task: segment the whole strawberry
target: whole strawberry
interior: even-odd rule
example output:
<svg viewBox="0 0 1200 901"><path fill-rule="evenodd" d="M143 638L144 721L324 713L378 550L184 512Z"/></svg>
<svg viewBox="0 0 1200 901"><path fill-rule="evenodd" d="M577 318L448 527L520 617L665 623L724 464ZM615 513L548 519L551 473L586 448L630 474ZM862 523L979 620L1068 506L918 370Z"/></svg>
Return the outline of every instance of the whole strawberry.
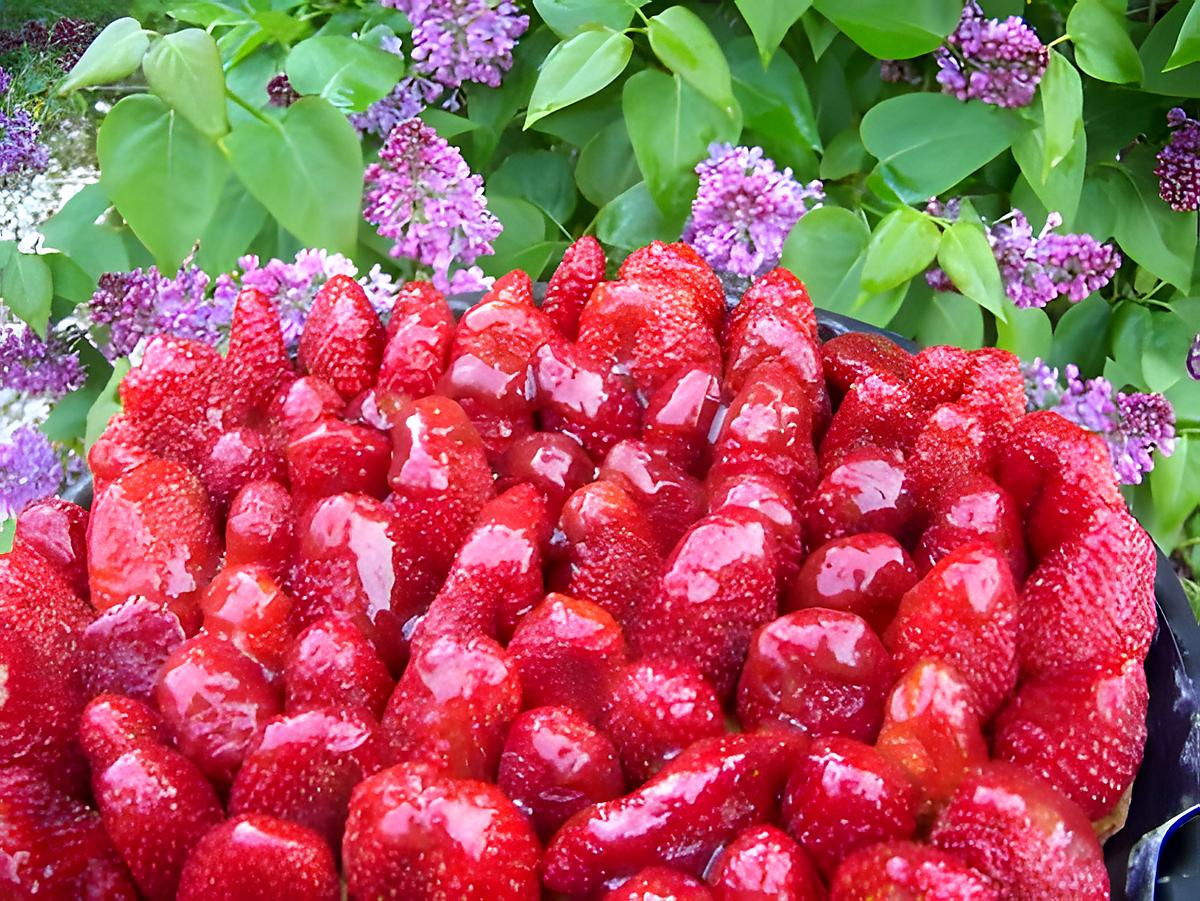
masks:
<svg viewBox="0 0 1200 901"><path fill-rule="evenodd" d="M700 313L706 323L719 334L725 317L727 300L720 279L694 248L683 242L665 244L657 240L628 254L619 270L619 278L681 289L686 292L689 304Z"/></svg>
<svg viewBox="0 0 1200 901"><path fill-rule="evenodd" d="M663 384L649 399L643 418L642 438L647 447L664 455L676 465L695 474L708 465L710 434L721 406L721 386L716 376L705 369L682 369Z"/></svg>
<svg viewBox="0 0 1200 901"><path fill-rule="evenodd" d="M295 377L283 337L278 309L269 296L251 287L241 290L235 301L232 316L229 347L217 381L216 393L230 423L257 425L265 416L268 405L282 384Z"/></svg>
<svg viewBox="0 0 1200 901"><path fill-rule="evenodd" d="M849 332L832 338L822 344L823 371L829 387L839 398L845 394L854 382L876 373L888 373L902 382L907 381L911 373L913 355L884 336L866 332Z"/></svg>
<svg viewBox="0 0 1200 901"><path fill-rule="evenodd" d="M777 476L767 473L750 473L742 475L733 474L710 481L707 487L709 513L723 512L735 508L744 508L759 514L774 532L778 549L777 560L780 586L790 584L796 575L804 555L803 520L799 507L792 497L785 482Z"/></svg>
<svg viewBox="0 0 1200 901"><path fill-rule="evenodd" d="M1002 896L995 883L954 855L933 847L906 841L895 841L870 846L853 853L839 867L831 883L829 901L873 901L880 898L910 898L928 901L998 901Z"/></svg>
<svg viewBox="0 0 1200 901"><path fill-rule="evenodd" d="M386 330L386 342L376 386L377 390L394 392L413 398L423 397L433 392L447 365L455 328L453 315L442 293L428 282L407 282L397 294Z"/></svg>
<svg viewBox="0 0 1200 901"><path fill-rule="evenodd" d="M539 347L533 355L531 371L535 403L543 429L562 433L575 439L597 460L602 459L616 442L639 435L642 423L641 407L628 380L591 357L582 348L559 341L550 341Z"/></svg>
<svg viewBox="0 0 1200 901"><path fill-rule="evenodd" d="M744 831L722 851L714 861L708 877L715 901L824 901L825 891L817 869L804 849L783 831L773 826L755 826Z"/></svg>
<svg viewBox="0 0 1200 901"><path fill-rule="evenodd" d="M894 616L901 597L917 583L916 567L905 548L891 536L881 533L866 532L832 540L820 546L805 559L782 604L784 611L814 607L841 610L861 616L880 634Z"/></svg>
<svg viewBox="0 0 1200 901"><path fill-rule="evenodd" d="M689 875L667 867L650 867L643 870L619 886L605 893L602 897L602 901L662 901L667 898L676 901L708 901L713 898L712 892L699 880Z"/></svg>
<svg viewBox="0 0 1200 901"><path fill-rule="evenodd" d="M827 473L840 463L845 454L857 447L870 445L907 454L912 449L924 422L924 418L906 382L887 372L877 372L857 380L849 387L820 443L819 454L822 470Z"/></svg>
<svg viewBox="0 0 1200 901"><path fill-rule="evenodd" d="M385 342L384 328L360 285L348 276L336 275L328 280L316 294L300 340L298 355L300 365L307 372L325 380L346 400L373 386L378 375Z"/></svg>
<svg viewBox="0 0 1200 901"><path fill-rule="evenodd" d="M296 714L305 710L328 708L336 709L363 708L376 717L381 716L394 686L388 671L370 643L354 625L334 617L324 617L297 635L291 646L284 666L285 708L287 713Z"/></svg>
<svg viewBox="0 0 1200 901"><path fill-rule="evenodd" d="M547 512L553 522L557 520L564 505L573 492L596 479L596 467L589 455L576 440L564 434L544 431L533 433L512 443L495 465L497 491L503 491L525 482L536 488L545 500Z"/></svg>
<svg viewBox="0 0 1200 901"><path fill-rule="evenodd" d="M600 480L616 482L626 489L642 508L657 539L660 552L665 556L670 553L687 529L704 513L705 505L704 489L699 480L638 440L627 440L617 445L608 452L599 473Z"/></svg>
<svg viewBox="0 0 1200 901"><path fill-rule="evenodd" d="M276 577L281 577L292 559L294 547L294 518L290 493L281 483L272 481L259 481L245 484L231 500L226 520L225 533L226 565L252 564L264 567Z"/></svg>
<svg viewBox="0 0 1200 901"><path fill-rule="evenodd" d="M58 571L67 581L75 594L86 600L89 592L87 569L87 529L89 517L88 511L73 503L57 498L48 498L27 505L18 515L13 538L13 549L19 553L34 552Z"/></svg>
<svg viewBox="0 0 1200 901"><path fill-rule="evenodd" d="M596 285L604 279L606 264L605 254L599 242L593 236L585 235L577 240L567 248L547 287L542 306L543 312L565 337L573 340L577 334L580 313Z"/></svg>
<svg viewBox="0 0 1200 901"><path fill-rule="evenodd" d="M164 606L156 605L142 597L135 597L105 611L85 630L80 640L81 666L88 693L92 695L111 692L148 702L152 699L158 673L165 661L187 637L177 617Z"/></svg>
<svg viewBox="0 0 1200 901"><path fill-rule="evenodd" d="M907 481L905 461L900 451L862 444L840 456L840 462L828 470L805 503L805 534L811 543L818 545L834 539L865 532L881 532L900 538L908 531L916 506Z"/></svg>
<svg viewBox="0 0 1200 901"><path fill-rule="evenodd" d="M380 500L387 494L387 476L391 449L387 437L371 427L343 421L330 415L323 414L310 424L294 429L284 449L288 475L296 512L300 514L322 499L338 494L361 494Z"/></svg>

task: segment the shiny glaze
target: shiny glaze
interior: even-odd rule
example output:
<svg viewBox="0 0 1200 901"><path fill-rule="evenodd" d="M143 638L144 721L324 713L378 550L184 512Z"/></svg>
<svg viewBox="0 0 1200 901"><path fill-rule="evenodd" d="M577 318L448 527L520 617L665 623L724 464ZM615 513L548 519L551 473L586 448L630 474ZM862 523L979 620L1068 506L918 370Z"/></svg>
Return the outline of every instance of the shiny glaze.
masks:
<svg viewBox="0 0 1200 901"><path fill-rule="evenodd" d="M863 532L883 532L896 537L902 535L915 510L915 503L905 483L904 457L897 451L886 451L867 445L844 454L841 463L826 474L806 504L806 537L812 544L819 545L836 538Z"/></svg>
<svg viewBox="0 0 1200 901"><path fill-rule="evenodd" d="M291 562L294 548L294 518L290 493L281 483L272 481L254 481L244 485L233 498L230 504L225 526L226 565L255 564L265 567L279 577Z"/></svg>
<svg viewBox="0 0 1200 901"><path fill-rule="evenodd" d="M820 875L808 855L793 839L780 829L768 824L743 830L716 858L708 876L715 901L825 901L825 892Z"/></svg>
<svg viewBox="0 0 1200 901"><path fill-rule="evenodd" d="M851 612L863 617L877 632L881 632L891 620L903 594L914 586L918 579L916 568L907 551L892 536L881 533L865 532L828 541L812 552L805 560L783 603L784 609L791 610L812 607L821 607Z"/></svg>
<svg viewBox="0 0 1200 901"><path fill-rule="evenodd" d="M683 534L704 512L705 502L703 487L699 480L679 467L663 454L653 452L644 442L627 439L611 449L600 468L600 479L617 481L633 495L645 512L658 540L660 552L665 555L669 553Z"/></svg>
<svg viewBox="0 0 1200 901"><path fill-rule="evenodd" d="M543 428L565 433L577 439L594 459L602 459L612 446L623 439L636 436L641 428L642 412L629 381L602 366L579 348L561 341L550 341L538 348L533 357L532 376L536 399Z"/></svg>
<svg viewBox="0 0 1200 901"><path fill-rule="evenodd" d="M207 633L230 640L237 647L272 672L280 672L292 635L288 620L293 601L268 572L254 567L227 566L209 585L201 599L200 606L204 616L204 629Z"/></svg>
<svg viewBox="0 0 1200 901"><path fill-rule="evenodd" d="M663 453L676 465L695 474L707 464L708 438L721 403L721 391L717 377L705 369L684 369L665 382L650 399L644 415L642 437L647 446Z"/></svg>
<svg viewBox="0 0 1200 901"><path fill-rule="evenodd" d="M306 428L295 432L285 448L288 476L296 510L300 511L324 497L338 493L359 493L382 499L387 493L387 477L392 447L386 436L372 428L325 416Z"/></svg>
<svg viewBox="0 0 1200 901"><path fill-rule="evenodd" d="M596 467L578 441L566 435L552 432L538 432L514 441L507 449L496 467L498 492L523 482L528 482L538 489L545 498L549 515L556 521L567 498L575 491L595 478Z"/></svg>

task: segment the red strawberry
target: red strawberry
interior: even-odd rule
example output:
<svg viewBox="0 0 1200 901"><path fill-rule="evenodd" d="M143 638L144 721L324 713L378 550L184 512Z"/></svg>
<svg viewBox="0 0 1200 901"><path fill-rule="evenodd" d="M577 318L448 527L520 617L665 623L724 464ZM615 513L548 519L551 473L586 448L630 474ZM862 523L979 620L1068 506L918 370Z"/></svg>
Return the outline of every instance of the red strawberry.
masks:
<svg viewBox="0 0 1200 901"><path fill-rule="evenodd" d="M816 341L819 336L815 310L804 283L785 267L778 267L756 279L730 311L726 323L726 336L752 319L768 311L773 312L783 311L797 315L804 333Z"/></svg>
<svg viewBox="0 0 1200 901"><path fill-rule="evenodd" d="M586 235L577 240L567 248L547 287L542 306L543 312L565 337L572 340L577 336L580 313L595 287L605 278L606 258L602 247L594 237Z"/></svg>
<svg viewBox="0 0 1200 901"><path fill-rule="evenodd" d="M474 781L441 777L420 765L400 764L363 781L354 791L343 846L343 870L350 897L442 898L469 901L536 901L540 896L537 876L538 844L530 824L496 786Z"/></svg>
<svg viewBox="0 0 1200 901"><path fill-rule="evenodd" d="M992 881L966 864L958 857L936 848L908 841L885 842L864 848L849 856L837 870L830 887L830 901L874 901L881 898L910 898L928 901L1000 901L1001 894Z"/></svg>
<svg viewBox="0 0 1200 901"><path fill-rule="evenodd" d="M481 304L496 301L512 304L528 308L535 308L532 280L529 274L523 270L515 269L494 280L491 287L481 300Z"/></svg>
<svg viewBox="0 0 1200 901"><path fill-rule="evenodd" d="M114 694L103 694L93 698L82 714L79 730L81 746L94 772L102 771L127 752L143 747L165 744L168 739L162 720L157 711L138 700Z"/></svg>
<svg viewBox="0 0 1200 901"><path fill-rule="evenodd" d="M254 567L226 566L208 586L200 604L204 617L204 632L226 639L269 671L276 673L282 670L285 655L292 639L288 619L293 603L291 598L265 570Z"/></svg>
<svg viewBox="0 0 1200 901"><path fill-rule="evenodd" d="M586 720L594 722L598 717L611 684L626 660L627 653L621 628L604 609L594 604L552 592L519 623L507 648L520 676L526 707L562 706L573 710Z"/></svg>
<svg viewBox="0 0 1200 901"><path fill-rule="evenodd" d="M88 511L79 506L59 498L48 498L28 505L18 514L13 541L13 550L18 553L35 553L60 573L75 594L86 600L89 592L87 568L87 538Z"/></svg>
<svg viewBox="0 0 1200 901"><path fill-rule="evenodd" d="M225 431L213 443L198 466L205 485L214 503L223 510L237 492L247 483L266 480L283 481L286 472L283 456L273 445L266 435L256 430L242 427Z"/></svg>
<svg viewBox="0 0 1200 901"><path fill-rule="evenodd" d="M382 724L392 743L395 760L433 765L448 777L493 780L508 728L521 709L521 684L515 666L505 651L492 639L480 636L462 639L447 635L433 640L412 658L389 702Z"/></svg>
<svg viewBox="0 0 1200 901"><path fill-rule="evenodd" d="M166 608L138 596L108 609L86 628L80 640L81 664L88 693L93 695L108 692L123 694L142 701L151 701L158 672L165 660L186 638L185 631L177 616Z"/></svg>
<svg viewBox="0 0 1200 901"><path fill-rule="evenodd" d="M270 297L255 289L245 288L239 294L234 305L230 334L229 349L218 377L217 392L230 423L253 423L266 412L267 406L282 384L293 378L292 365L283 337L278 309Z"/></svg>
<svg viewBox="0 0 1200 901"><path fill-rule="evenodd" d="M142 442L142 437L138 429L128 417L118 413L110 419L104 431L87 453L88 469L92 475L95 497L100 497L112 482L125 472L156 457Z"/></svg>
<svg viewBox="0 0 1200 901"><path fill-rule="evenodd" d="M721 403L720 385L715 375L703 369L683 369L670 378L650 397L643 419L642 439L648 448L664 455L680 468L696 473L707 467L710 437Z"/></svg>
<svg viewBox="0 0 1200 901"><path fill-rule="evenodd" d="M378 391L399 393L414 398L423 397L433 392L447 365L455 328L453 315L443 295L430 282L407 282L396 296L386 331L386 342L376 386Z"/></svg>
<svg viewBox="0 0 1200 901"><path fill-rule="evenodd" d="M1017 656L1018 600L1007 561L989 544L975 544L962 547L942 559L921 581L902 598L897 615L882 636L899 669L906 670L925 657L939 658L956 669L973 691L984 722L990 719L1017 682Z"/></svg>
<svg viewBox="0 0 1200 901"><path fill-rule="evenodd" d="M549 517L556 522L567 499L573 492L594 480L596 471L594 463L577 441L563 434L552 432L536 432L512 443L496 465L496 489L501 492L526 481L539 490L545 500Z"/></svg>
<svg viewBox="0 0 1200 901"><path fill-rule="evenodd" d="M776 725L798 729L811 736L842 735L873 742L883 717L884 698L894 678L889 654L868 624L854 613L816 608L794 612L765 625L756 632L738 685L738 717L744 731Z"/></svg>
<svg viewBox="0 0 1200 901"><path fill-rule="evenodd" d="M825 901L825 892L820 875L806 852L788 835L774 826L764 825L745 829L715 860L708 876L716 901Z"/></svg>
<svg viewBox="0 0 1200 901"><path fill-rule="evenodd" d="M229 794L229 814L261 813L298 823L316 832L336 853L339 848L353 786L384 767L389 756L383 734L369 714L353 709L317 710L275 717L263 724L247 748L244 761Z"/></svg>
<svg viewBox="0 0 1200 901"><path fill-rule="evenodd" d="M702 873L717 850L744 829L769 819L795 756L796 746L782 736L767 734L727 735L697 742L634 793L583 810L567 821L548 845L541 864L544 888L574 896L585 896L600 892L604 886L648 867L667 864L693 876Z"/></svg>
<svg viewBox="0 0 1200 901"><path fill-rule="evenodd" d="M287 489L279 482L264 481L246 483L231 500L227 516L225 533L226 565L260 565L277 577L282 576L292 559L294 548L295 528L291 497Z"/></svg>
<svg viewBox="0 0 1200 901"><path fill-rule="evenodd" d="M388 671L369 642L354 625L334 617L325 617L312 624L298 635L288 651L284 671L286 697L285 710L290 715L313 709L334 709L363 708L376 717L381 716L394 686Z"/></svg>
<svg viewBox="0 0 1200 901"><path fill-rule="evenodd" d="M714 897L709 888L696 878L668 867L650 867L641 871L619 886L605 893L601 901L669 901L708 901Z"/></svg>
<svg viewBox="0 0 1200 901"><path fill-rule="evenodd" d="M961 397L971 370L971 353L958 347L940 345L923 348L914 356L908 383L917 407L928 412L943 404L952 403Z"/></svg>
<svg viewBox="0 0 1200 901"><path fill-rule="evenodd" d="M330 849L315 832L297 824L259 814L244 814L215 826L205 833L189 856L181 875L177 901L256 901L261 898L285 897L297 901L337 901L341 896L340 881Z"/></svg>
<svg viewBox="0 0 1200 901"><path fill-rule="evenodd" d="M932 516L914 552L915 563L919 572L926 573L942 558L963 545L982 541L993 544L1007 560L1015 581L1019 583L1024 580L1028 566L1023 532L1019 513L1011 496L990 478L982 475L967 475L958 480L956 486L944 490L932 510Z"/></svg>
<svg viewBox="0 0 1200 901"><path fill-rule="evenodd" d="M326 417L341 417L345 410L347 401L325 380L312 376L304 376L282 385L268 407L268 428L275 442L281 447L295 434L299 433Z"/></svg>
<svg viewBox="0 0 1200 901"><path fill-rule="evenodd" d="M799 762L789 778L783 800L783 816L786 831L803 846L828 879L845 857L854 851L880 841L909 838L915 833L918 795L906 772L872 747L842 736L830 736L816 740Z"/></svg>
<svg viewBox="0 0 1200 901"><path fill-rule="evenodd" d="M838 464L829 470L806 501L805 534L812 545L820 545L833 539L866 532L883 532L899 538L904 535L915 512L915 502L907 484L905 463L900 451L864 444L845 453Z"/></svg>
<svg viewBox="0 0 1200 901"><path fill-rule="evenodd" d="M511 725L500 760L497 784L532 823L541 837L548 838L572 815L594 803L607 801L622 795L625 783L613 744L607 737L573 711L560 707L539 707L522 713Z"/></svg>
<svg viewBox="0 0 1200 901"><path fill-rule="evenodd" d="M138 896L128 872L105 832L95 812L64 794L42 775L18 766L0 767L0 808L3 812L3 826L0 830L0 858L5 862L2 885L5 898L15 899L38 898L91 901L134 901Z"/></svg>
<svg viewBox="0 0 1200 901"><path fill-rule="evenodd" d="M734 508L704 517L689 530L666 563L657 591L649 596L630 636L632 646L644 655L676 656L695 663L723 697L731 695L754 630L777 615L776 551L774 536L764 517L746 508Z"/></svg>
<svg viewBox="0 0 1200 901"><path fill-rule="evenodd" d="M628 255L619 269L619 278L686 290L689 297L689 303L700 312L704 320L712 329L719 332L726 315L726 296L719 278L703 258L688 244L681 242L666 244L654 241Z"/></svg>
<svg viewBox="0 0 1200 901"><path fill-rule="evenodd" d="M1099 901L1109 898L1109 882L1102 852L1088 820L1074 804L1031 775L1013 765L993 762L967 777L936 822L930 839L935 846L953 853L1003 887L1004 897L1053 900L1084 899Z"/></svg>
<svg viewBox="0 0 1200 901"><path fill-rule="evenodd" d="M806 558L781 605L785 611L814 607L848 611L862 617L880 634L894 615L901 596L917 583L916 569L906 550L892 536L881 533L864 532L824 543Z"/></svg>
<svg viewBox="0 0 1200 901"><path fill-rule="evenodd" d="M840 397L848 392L853 383L872 374L887 373L902 382L906 382L911 374L913 355L884 336L866 332L849 332L832 338L824 343L822 350L824 375L830 388Z"/></svg>
<svg viewBox="0 0 1200 901"><path fill-rule="evenodd" d="M628 380L600 365L578 347L562 342L548 342L537 349L532 358L532 376L535 389L535 401L544 430L564 433L574 438L596 459L602 459L617 441L638 435L641 428L642 410Z"/></svg>
<svg viewBox="0 0 1200 901"><path fill-rule="evenodd" d="M988 761L988 749L982 731L974 694L955 669L935 659L920 661L900 678L888 697L883 724L875 745L880 752L906 769L923 793L924 812L929 812L947 802L968 771Z"/></svg>
<svg viewBox="0 0 1200 901"><path fill-rule="evenodd" d="M300 511L323 498L338 494L361 494L381 499L387 495L387 480L392 448L386 436L371 427L347 423L326 415L303 430L293 434L285 449L287 468L296 510Z"/></svg>
<svg viewBox="0 0 1200 901"><path fill-rule="evenodd" d="M573 494L564 506L555 535L561 537L568 570L563 588L572 597L592 602L609 612L628 633L648 594L654 589L660 563L657 541L645 514L632 493L617 482L603 481L584 486Z"/></svg>
<svg viewBox="0 0 1200 901"><path fill-rule="evenodd" d="M740 507L754 511L761 515L772 527L778 543L777 559L780 584L789 584L795 576L804 555L801 515L797 505L792 499L786 484L776 476L765 473L750 473L743 475L732 474L708 483L708 513L714 513Z"/></svg>
<svg viewBox="0 0 1200 901"><path fill-rule="evenodd" d="M977 412L962 404L948 404L937 408L928 417L907 460L906 471L910 490L922 511L931 512L938 508L943 491L957 489L962 480L971 476L986 475L992 471L997 440L993 423L986 420Z"/></svg>
<svg viewBox="0 0 1200 901"><path fill-rule="evenodd" d="M281 709L279 698L260 666L228 642L202 633L186 642L168 658L159 674L155 697L160 711L179 748L215 785L228 787L241 763L246 749L259 726Z"/></svg>
<svg viewBox="0 0 1200 901"><path fill-rule="evenodd" d="M994 750L997 759L1007 760L1040 777L1078 805L1090 821L1097 821L1109 814L1132 783L1141 762L1146 735L1147 684L1140 657L1116 667L1075 669L1025 682L997 717Z"/></svg>
<svg viewBox="0 0 1200 901"><path fill-rule="evenodd" d="M300 339L298 354L299 362L304 371L327 381L347 401L376 383L385 344L385 333L379 318L361 286L347 275L336 275L328 280L316 294Z"/></svg>
<svg viewBox="0 0 1200 901"><path fill-rule="evenodd" d="M961 399L963 403L979 411L986 421L995 423L1015 421L1024 415L1026 408L1025 386L1018 358L1011 352L997 348L983 348L971 352L967 379Z"/></svg>
<svg viewBox="0 0 1200 901"><path fill-rule="evenodd" d="M827 473L841 463L844 456L858 446L871 445L908 454L913 447L924 421L907 384L889 373L881 372L862 377L851 385L832 418L820 445L819 454L822 471Z"/></svg>
<svg viewBox="0 0 1200 901"><path fill-rule="evenodd" d="M614 680L600 724L617 748L624 771L632 785L645 782L688 747L700 739L721 735L725 730L723 711L714 689L693 664L670 657L661 657L631 664Z"/></svg>
<svg viewBox="0 0 1200 901"><path fill-rule="evenodd" d="M663 555L669 554L680 538L703 513L705 506L704 490L699 480L674 464L664 456L656 454L640 441L627 440L612 448L600 469L600 478L607 481L616 481L636 499L645 513Z"/></svg>

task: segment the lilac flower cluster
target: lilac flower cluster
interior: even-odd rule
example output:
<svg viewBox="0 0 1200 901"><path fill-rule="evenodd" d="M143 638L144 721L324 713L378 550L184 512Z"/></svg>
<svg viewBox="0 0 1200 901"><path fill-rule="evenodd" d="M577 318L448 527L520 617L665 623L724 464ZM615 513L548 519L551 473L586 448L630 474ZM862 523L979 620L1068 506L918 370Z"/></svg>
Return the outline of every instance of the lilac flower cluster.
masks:
<svg viewBox="0 0 1200 901"><path fill-rule="evenodd" d="M6 111L0 108L0 178L22 171L42 172L47 166L49 161L48 149L39 142L40 129L26 109L13 106ZM0 99L7 95L12 78L0 67Z"/></svg>
<svg viewBox="0 0 1200 901"><path fill-rule="evenodd" d="M1194 380L1200 381L1200 332L1194 338L1189 351L1186 361L1186 369L1190 377Z"/></svg>
<svg viewBox="0 0 1200 901"><path fill-rule="evenodd" d="M1118 479L1124 484L1138 484L1154 467L1153 452L1165 457L1173 453L1175 446L1175 417L1170 402L1161 394L1115 392L1110 382L1104 378L1082 379L1076 365L1070 364L1064 368L1065 385L1059 382L1059 371L1036 359L1029 363L1022 363L1029 409L1052 410L1084 428L1097 433L1106 441Z"/></svg>
<svg viewBox="0 0 1200 901"><path fill-rule="evenodd" d="M1160 197L1176 211L1182 212L1200 210L1200 122L1188 117L1182 108L1173 108L1168 114L1168 123L1172 130L1169 141L1158 154L1155 172L1159 179Z"/></svg>
<svg viewBox="0 0 1200 901"><path fill-rule="evenodd" d="M66 330L54 330L44 340L25 323L5 315L0 306L0 388L57 399L79 388L85 380L86 375L78 354L74 349Z"/></svg>
<svg viewBox="0 0 1200 901"><path fill-rule="evenodd" d="M933 53L939 69L937 79L944 91L963 101L973 99L1002 107L1022 107L1031 103L1048 63L1048 51L1036 34L1020 17L1012 16L1002 20L985 18L976 0L968 0L957 28L947 39L947 44Z"/></svg>
<svg viewBox="0 0 1200 901"><path fill-rule="evenodd" d="M156 267L101 275L97 289L87 303L86 318L93 340L104 355L111 360L134 353L145 339L157 334L168 334L212 344L219 340L222 321L207 296L209 277L200 269L187 261L173 277L163 276Z"/></svg>
<svg viewBox="0 0 1200 901"><path fill-rule="evenodd" d="M471 266L479 256L493 253L492 241L501 233L502 225L488 210L481 177L471 172L460 152L421 120L413 118L398 125L389 134L381 150L380 161L367 167L365 177L364 217L377 228L380 235L392 240L391 256L411 258L432 270L434 283L441 291L453 290L449 270L453 264ZM453 287L461 288L466 279L480 275L470 269L471 276L459 276Z"/></svg>
<svg viewBox="0 0 1200 901"><path fill-rule="evenodd" d="M819 180L803 185L796 181L790 168L778 170L774 162L765 156L761 148L715 144L709 147L709 157L695 166L700 182L683 237L716 269L747 277L762 273L778 264L786 237L802 216L820 204L824 197L823 185Z"/></svg>
<svg viewBox="0 0 1200 901"><path fill-rule="evenodd" d="M522 15L512 0L383 0L384 4L399 9L407 15L412 24L413 59L415 72L448 88L456 88L467 82L477 82L493 87L499 86L502 75L512 67L512 49L529 24L528 16Z"/></svg>
<svg viewBox="0 0 1200 901"><path fill-rule="evenodd" d="M51 495L58 491L63 482L65 474L63 459L47 436L35 427L28 425L20 425L4 434L0 433L0 521L14 517L29 503Z"/></svg>
<svg viewBox="0 0 1200 901"><path fill-rule="evenodd" d="M364 111L350 115L350 122L361 132L370 133L384 139L399 124L418 115L441 96L444 90L441 85L431 80L415 76L408 76L400 81L387 96L372 104Z"/></svg>

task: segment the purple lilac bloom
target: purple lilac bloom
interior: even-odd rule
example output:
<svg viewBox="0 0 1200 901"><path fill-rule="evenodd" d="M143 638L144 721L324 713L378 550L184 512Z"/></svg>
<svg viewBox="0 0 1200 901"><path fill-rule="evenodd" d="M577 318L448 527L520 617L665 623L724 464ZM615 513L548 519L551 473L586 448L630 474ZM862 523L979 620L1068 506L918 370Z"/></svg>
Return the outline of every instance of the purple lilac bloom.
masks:
<svg viewBox="0 0 1200 901"><path fill-rule="evenodd" d="M7 112L0 108L0 178L22 171L40 172L46 169L49 161L49 150L39 142L40 128L24 108L13 107ZM0 98L7 94L11 85L11 76L0 67Z"/></svg>
<svg viewBox="0 0 1200 901"><path fill-rule="evenodd" d="M521 14L512 0L383 0L384 4L405 12L412 24L413 62L415 73L429 78L448 88L456 88L467 82L475 82L498 88L502 75L512 66L512 51L518 39L528 29L529 17Z"/></svg>
<svg viewBox="0 0 1200 901"><path fill-rule="evenodd" d="M367 167L365 177L364 217L377 228L380 235L392 240L391 256L412 258L422 266L432 268L434 284L442 291L450 290L449 271L454 263L469 266L481 255L494 253L491 242L501 233L502 225L488 210L481 177L471 172L460 152L419 119L410 119L391 130L380 152L380 161Z"/></svg>
<svg viewBox="0 0 1200 901"><path fill-rule="evenodd" d="M939 69L937 79L944 91L963 101L973 99L1002 107L1023 107L1031 102L1048 63L1048 51L1036 34L1020 17L1012 16L1002 20L985 18L976 0L968 0L957 28L947 39L947 44L933 53Z"/></svg>
<svg viewBox="0 0 1200 901"><path fill-rule="evenodd" d="M1182 109L1174 108L1168 114L1168 123L1172 129L1170 139L1157 156L1156 174L1159 178L1160 197L1176 211L1185 212L1200 209L1200 122L1188 117Z"/></svg>
<svg viewBox="0 0 1200 901"><path fill-rule="evenodd" d="M286 74L278 73L269 80L266 86L266 92L268 96L268 105L278 108L287 108L299 99L300 95L291 84Z"/></svg>
<svg viewBox="0 0 1200 901"><path fill-rule="evenodd" d="M0 441L0 520L14 517L29 503L54 494L61 486L64 476L63 461L49 439L38 429L28 425L20 425Z"/></svg>
<svg viewBox="0 0 1200 901"><path fill-rule="evenodd" d="M1194 338L1189 351L1186 361L1186 369L1189 375L1192 379L1200 381L1200 332Z"/></svg>
<svg viewBox="0 0 1200 901"><path fill-rule="evenodd" d="M78 354L72 347L70 340L63 331L52 331L44 341L26 323L0 317L0 388L53 398L60 398L80 387L87 378Z"/></svg>
<svg viewBox="0 0 1200 901"><path fill-rule="evenodd" d="M1020 308L1043 307L1058 296L1065 296L1075 303L1108 284L1123 260L1112 244L1103 244L1086 234L1056 234L1052 231L1061 224L1061 216L1051 212L1041 233L1035 237L1028 221L1020 210L1014 209L1009 215L993 224L989 230L989 239L1010 299Z"/></svg>
<svg viewBox="0 0 1200 901"><path fill-rule="evenodd" d="M709 147L709 157L698 164L695 170L700 180L690 219L684 230L683 240L693 246L714 268L747 277L759 274L775 266L781 257L784 240L799 219L824 199L823 184L817 180L803 186L795 180L790 168L778 169L761 148L715 144Z"/></svg>
<svg viewBox="0 0 1200 901"><path fill-rule="evenodd" d="M222 327L227 324L207 297L208 275L186 260L184 265L173 278L164 277L156 267L101 275L97 290L88 302L87 317L100 350L110 361L134 353L146 338L162 333L212 344L219 342Z"/></svg>
<svg viewBox="0 0 1200 901"><path fill-rule="evenodd" d="M1172 454L1175 447L1175 415L1171 404L1163 395L1155 393L1120 393L1117 399L1119 429L1110 443L1118 476L1123 483L1139 484L1144 474L1150 472L1155 464L1150 454L1155 451L1165 457Z"/></svg>
<svg viewBox="0 0 1200 901"><path fill-rule="evenodd" d="M7 73L3 67L0 67L0 96L6 95L11 85L11 76Z"/></svg>
<svg viewBox="0 0 1200 901"><path fill-rule="evenodd" d="M368 133L384 138L399 124L416 116L440 97L444 90L440 84L431 80L414 76L408 76L400 81L389 95L370 105L364 112L351 114L349 118L352 125L361 132Z"/></svg>

